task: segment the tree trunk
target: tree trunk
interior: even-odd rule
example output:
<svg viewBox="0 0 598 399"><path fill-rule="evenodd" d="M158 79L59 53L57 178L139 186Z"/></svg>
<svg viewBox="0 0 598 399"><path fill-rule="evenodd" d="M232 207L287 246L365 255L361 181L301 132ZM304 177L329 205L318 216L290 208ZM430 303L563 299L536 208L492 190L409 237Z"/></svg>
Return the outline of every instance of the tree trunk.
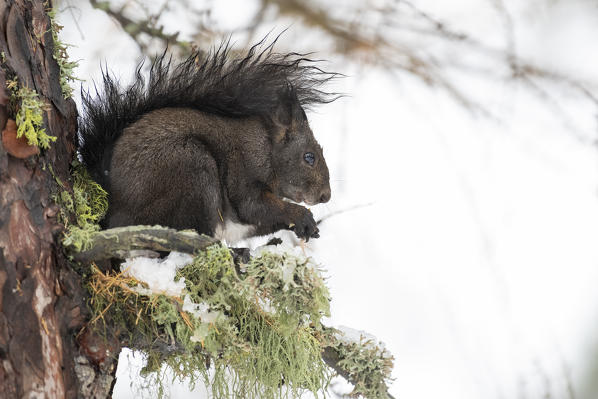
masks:
<svg viewBox="0 0 598 399"><path fill-rule="evenodd" d="M0 146L0 398L34 397L39 398L69 398L85 396L107 397L109 390L103 394L96 386L108 383L93 352L98 346L81 344L90 340L84 333L77 343L76 335L82 328L87 312L79 276L71 268L59 245L62 227L57 219L58 209L51 197L62 190L70 190L69 168L75 152L76 108L72 99L64 100L59 80L61 70L53 57L54 45L51 32L51 23L42 0L1 0L0 6L0 126L4 137ZM7 88L6 82L17 77L18 87L27 87L36 91L44 103L44 126L48 134L58 138L50 148L29 156L10 149L10 129L14 135L14 115L10 115L9 99L12 91ZM57 185L57 178L64 184L64 188ZM109 369L116 367L113 361Z"/></svg>

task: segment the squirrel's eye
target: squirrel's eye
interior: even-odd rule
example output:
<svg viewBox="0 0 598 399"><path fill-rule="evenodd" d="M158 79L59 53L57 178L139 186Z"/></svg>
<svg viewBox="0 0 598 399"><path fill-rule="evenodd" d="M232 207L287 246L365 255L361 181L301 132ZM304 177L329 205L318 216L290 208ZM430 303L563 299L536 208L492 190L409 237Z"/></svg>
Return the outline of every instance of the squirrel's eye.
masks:
<svg viewBox="0 0 598 399"><path fill-rule="evenodd" d="M315 156L313 153L309 152L308 152L303 155L304 159L309 165L313 166L315 162Z"/></svg>

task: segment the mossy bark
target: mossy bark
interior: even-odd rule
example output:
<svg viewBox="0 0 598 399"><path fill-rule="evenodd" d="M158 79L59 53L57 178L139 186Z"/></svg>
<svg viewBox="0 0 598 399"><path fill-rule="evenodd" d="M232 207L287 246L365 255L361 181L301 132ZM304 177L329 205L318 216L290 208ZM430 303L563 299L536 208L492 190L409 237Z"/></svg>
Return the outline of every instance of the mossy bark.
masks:
<svg viewBox="0 0 598 399"><path fill-rule="evenodd" d="M22 397L73 398L82 396L82 383L77 377L76 370L91 371L87 376L88 392L97 391L102 398L102 390L93 386L103 372L105 376L109 367L102 372L75 337L85 321L86 310L80 278L70 267L59 243L62 226L57 219L58 208L51 199L58 179L68 188L69 166L75 152L76 108L72 99L64 99L60 84L60 70L53 56L53 44L50 21L46 11L48 4L41 0L2 0L0 4L0 130L5 130L8 121L15 119L14 110L9 109L11 92L7 89L6 82L16 80L19 86L35 90L44 104L43 119L46 132L58 138L50 147L30 156L18 157L9 154L4 145L0 143L0 398ZM81 363L91 365L86 370Z"/></svg>
<svg viewBox="0 0 598 399"><path fill-rule="evenodd" d="M159 251L174 251L194 254L220 241L207 236L201 235L194 231L180 231L159 226L129 226L127 227L119 227L100 231L92 234L87 241L86 245L89 249L78 252L71 252L74 260L84 263L115 258L126 259L131 252L140 250Z"/></svg>

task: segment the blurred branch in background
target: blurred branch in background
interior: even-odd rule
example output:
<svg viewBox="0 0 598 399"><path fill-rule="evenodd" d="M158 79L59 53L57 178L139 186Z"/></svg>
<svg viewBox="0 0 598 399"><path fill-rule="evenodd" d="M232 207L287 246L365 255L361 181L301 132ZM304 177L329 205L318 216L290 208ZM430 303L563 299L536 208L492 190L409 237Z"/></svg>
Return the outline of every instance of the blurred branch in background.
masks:
<svg viewBox="0 0 598 399"><path fill-rule="evenodd" d="M145 34L153 38L159 39L167 43L171 43L184 48L188 44L178 40L179 33L175 32L171 34L164 33L164 26L158 24L159 15L165 11L168 7L168 2L164 3L156 14L150 14L145 7L146 15L142 18L135 20L126 16L125 11L130 2L128 2L118 8L114 7L107 1L89 0L93 7L106 13L111 17L122 27L123 31L129 35L139 46L142 52L146 53L148 50L148 46L141 36Z"/></svg>
<svg viewBox="0 0 598 399"><path fill-rule="evenodd" d="M128 0L118 5L113 2L107 1L89 0L92 7L104 12L112 18L122 29L139 47L142 53L151 57L155 55L153 51L152 41L161 41L161 47L169 46L187 55L192 49L191 42L179 40L179 32L166 33L164 25L160 21L161 15L169 11L175 3L180 3L194 14L200 22L197 27L197 38L204 36L212 37L209 19L210 11L208 7L195 10L190 7L185 0L164 1L157 10L153 11L147 6L152 3L139 0ZM135 9L131 13L130 9Z"/></svg>
<svg viewBox="0 0 598 399"><path fill-rule="evenodd" d="M515 21L503 0L485 0L496 12L503 38L501 47L487 44L482 36L463 32L429 13L415 2L405 0L333 2L293 0L256 0L257 7L246 26L236 29L232 33L244 36L246 45L260 40L265 28L277 31L292 24L293 29L306 34L322 34L330 44L329 51L352 62L381 68L392 74L406 74L416 77L430 87L440 88L448 93L459 103L468 109L492 117L480 99L455 83L458 74L508 82L520 82L560 113L556 94L552 94L552 86L556 84L559 90L566 90L598 106L596 82L584 82L557 72L545 66L533 64L518 52L515 34ZM231 32L222 28L220 22L211 17L211 1L193 2L186 0L165 1L153 3L141 0L113 1L90 0L91 6L110 15L135 42L144 54L151 57L167 46L185 54L193 48L190 42L211 44L227 37ZM164 15L178 7L193 14L197 22L189 41L180 40L179 31L168 29L163 21Z"/></svg>

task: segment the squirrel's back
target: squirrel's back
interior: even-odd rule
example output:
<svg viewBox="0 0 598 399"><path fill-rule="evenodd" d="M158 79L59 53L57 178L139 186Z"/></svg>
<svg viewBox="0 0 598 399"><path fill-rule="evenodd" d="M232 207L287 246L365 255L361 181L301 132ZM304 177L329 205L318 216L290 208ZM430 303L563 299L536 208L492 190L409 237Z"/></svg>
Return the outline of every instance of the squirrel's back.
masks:
<svg viewBox="0 0 598 399"><path fill-rule="evenodd" d="M234 118L247 117L269 117L274 113L281 102L296 102L303 107L333 101L336 97L317 89L337 74L324 72L316 66L315 62L298 53L280 54L272 52L273 43L264 47L262 41L251 48L245 56L233 57L228 42L209 52L196 51L180 64L173 64L172 59L165 54L157 58L151 65L147 82L142 73L142 64L137 68L135 80L129 87L121 87L116 79L107 72L103 73L103 90L92 97L88 91L83 93L84 112L80 120L79 139L79 149L83 162L91 174L100 184L109 189L109 180L106 176L110 171L110 162L115 141L121 136L123 130L150 112L164 108L187 108L199 110L206 113Z"/></svg>

